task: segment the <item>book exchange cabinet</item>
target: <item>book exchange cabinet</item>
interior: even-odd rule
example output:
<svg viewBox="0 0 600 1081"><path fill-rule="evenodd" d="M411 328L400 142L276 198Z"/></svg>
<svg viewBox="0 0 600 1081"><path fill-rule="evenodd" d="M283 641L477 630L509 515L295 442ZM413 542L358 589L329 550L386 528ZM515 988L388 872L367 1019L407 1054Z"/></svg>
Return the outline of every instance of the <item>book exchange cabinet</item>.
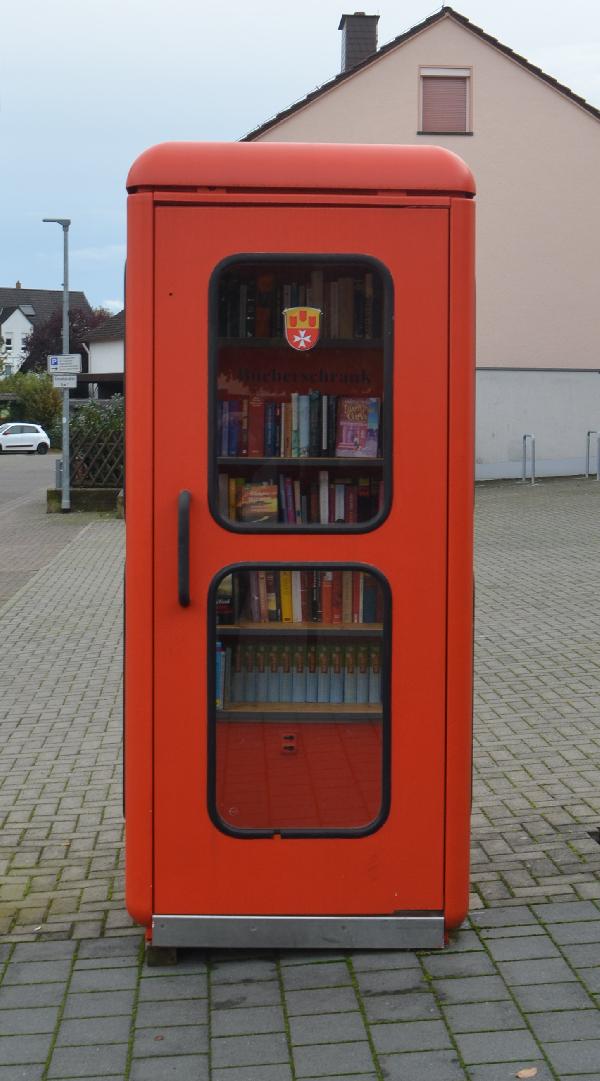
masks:
<svg viewBox="0 0 600 1081"><path fill-rule="evenodd" d="M474 206L473 176L457 156L436 147L189 143L158 146L141 155L129 173L126 366L126 494L125 789L127 906L154 946L437 947L466 914L471 790Z"/></svg>

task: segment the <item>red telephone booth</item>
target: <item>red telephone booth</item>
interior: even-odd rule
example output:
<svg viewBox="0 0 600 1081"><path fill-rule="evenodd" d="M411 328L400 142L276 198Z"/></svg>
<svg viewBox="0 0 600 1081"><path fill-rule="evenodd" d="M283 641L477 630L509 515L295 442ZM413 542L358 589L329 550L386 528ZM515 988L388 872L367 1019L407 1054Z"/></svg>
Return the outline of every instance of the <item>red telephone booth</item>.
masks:
<svg viewBox="0 0 600 1081"><path fill-rule="evenodd" d="M452 153L436 147L193 143L160 145L141 155L129 173L126 399L127 419L126 695L125 699L127 906L156 946L437 947L467 913L471 773L473 424L474 418L474 183L467 166Z"/></svg>

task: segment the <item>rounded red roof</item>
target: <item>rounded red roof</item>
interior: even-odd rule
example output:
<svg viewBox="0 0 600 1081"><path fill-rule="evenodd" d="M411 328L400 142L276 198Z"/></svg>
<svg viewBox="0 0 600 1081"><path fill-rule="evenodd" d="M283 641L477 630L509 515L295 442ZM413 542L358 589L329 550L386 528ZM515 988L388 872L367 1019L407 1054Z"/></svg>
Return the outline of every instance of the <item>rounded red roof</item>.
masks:
<svg viewBox="0 0 600 1081"><path fill-rule="evenodd" d="M127 190L152 189L174 190L183 188L212 187L243 190L254 189L398 191L475 194L475 184L471 171L459 156L444 148L427 145L364 144L257 142L212 143L174 142L161 144L144 151L132 165L127 180Z"/></svg>

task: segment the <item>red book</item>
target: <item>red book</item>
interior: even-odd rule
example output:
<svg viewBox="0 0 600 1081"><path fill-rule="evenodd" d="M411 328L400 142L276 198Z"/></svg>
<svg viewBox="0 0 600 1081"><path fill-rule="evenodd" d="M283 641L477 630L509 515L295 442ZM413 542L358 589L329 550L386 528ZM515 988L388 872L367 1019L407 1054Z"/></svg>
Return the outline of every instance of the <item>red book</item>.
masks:
<svg viewBox="0 0 600 1081"><path fill-rule="evenodd" d="M352 622L356 623L360 622L360 602L361 580L361 572L355 571L352 574Z"/></svg>
<svg viewBox="0 0 600 1081"><path fill-rule="evenodd" d="M343 598L343 586L342 571L336 569L332 576L333 580L332 587L332 623L339 624L342 622Z"/></svg>
<svg viewBox="0 0 600 1081"><path fill-rule="evenodd" d="M241 426L239 447L238 449L240 456L246 456L248 453L248 405L249 401L247 397L242 399L241 408Z"/></svg>
<svg viewBox="0 0 600 1081"><path fill-rule="evenodd" d="M321 583L321 601L322 623L330 625L333 621L333 572L327 571L323 573Z"/></svg>
<svg viewBox="0 0 600 1081"><path fill-rule="evenodd" d="M264 401L260 396L255 396L249 399L248 410L248 457L264 457Z"/></svg>
<svg viewBox="0 0 600 1081"><path fill-rule="evenodd" d="M350 523L356 523L358 520L357 510L358 500L357 488L355 484L349 484L346 488L346 520Z"/></svg>

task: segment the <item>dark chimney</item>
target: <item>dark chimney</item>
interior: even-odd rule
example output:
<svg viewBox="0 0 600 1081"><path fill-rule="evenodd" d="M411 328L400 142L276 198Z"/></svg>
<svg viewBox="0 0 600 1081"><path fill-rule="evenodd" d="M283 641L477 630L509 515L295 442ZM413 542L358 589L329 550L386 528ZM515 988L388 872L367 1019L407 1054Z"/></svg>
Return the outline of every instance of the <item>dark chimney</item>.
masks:
<svg viewBox="0 0 600 1081"><path fill-rule="evenodd" d="M15 288L17 289L21 289L21 282L17 280L16 285L15 283Z"/></svg>
<svg viewBox="0 0 600 1081"><path fill-rule="evenodd" d="M367 15L363 12L356 12L352 14L343 14L338 29L342 30L341 72L348 72L377 50L377 24L379 20L379 15Z"/></svg>

